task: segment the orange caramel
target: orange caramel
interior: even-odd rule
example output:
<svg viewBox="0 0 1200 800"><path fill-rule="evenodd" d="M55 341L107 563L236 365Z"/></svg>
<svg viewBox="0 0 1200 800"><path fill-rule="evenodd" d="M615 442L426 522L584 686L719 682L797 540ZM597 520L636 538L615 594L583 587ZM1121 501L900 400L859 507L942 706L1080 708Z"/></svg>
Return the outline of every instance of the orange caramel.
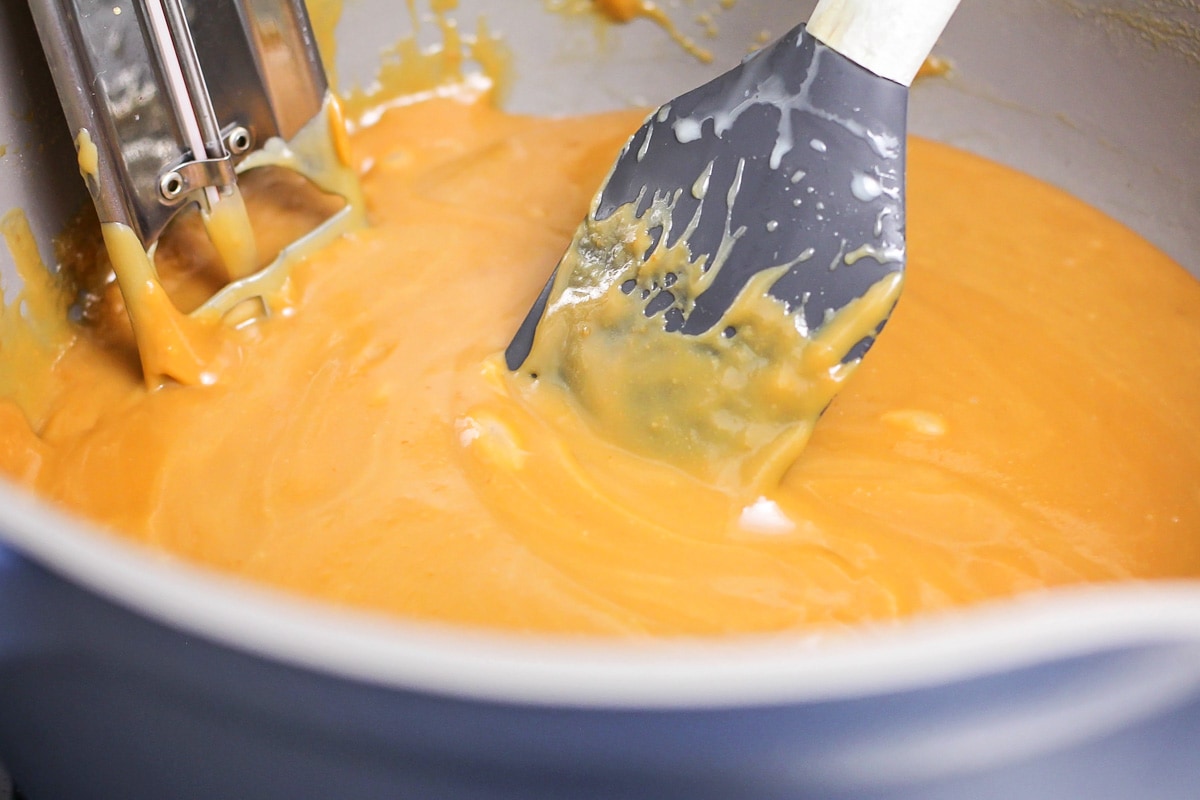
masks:
<svg viewBox="0 0 1200 800"><path fill-rule="evenodd" d="M108 287L95 316L63 349L0 347L4 387L36 374L39 388L0 401L0 471L48 500L165 554L334 603L452 624L527 631L622 635L676 635L804 629L888 619L1078 582L1200 577L1200 283L1133 232L1045 183L944 145L914 139L909 149L909 266L900 304L875 347L820 420L801 459L762 497L746 498L608 442L561 400L516 391L497 357L564 250L620 146L641 121L641 111L551 120L506 115L481 103L434 100L394 109L352 137L372 223L298 265L292 274L295 312L228 330L229 355L215 384L146 389L116 288ZM211 290L195 249L165 241L157 265L176 299ZM286 230L301 211L277 188L255 192L249 180L245 193L256 228Z"/></svg>

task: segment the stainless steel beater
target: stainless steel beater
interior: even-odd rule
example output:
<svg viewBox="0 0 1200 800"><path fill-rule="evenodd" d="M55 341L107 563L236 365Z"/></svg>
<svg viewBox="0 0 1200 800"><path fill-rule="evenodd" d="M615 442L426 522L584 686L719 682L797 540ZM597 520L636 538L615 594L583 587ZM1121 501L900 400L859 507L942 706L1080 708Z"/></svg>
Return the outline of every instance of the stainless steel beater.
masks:
<svg viewBox="0 0 1200 800"><path fill-rule="evenodd" d="M241 206L236 174L252 167L275 164L295 169L325 191L343 196L347 206L305 237L306 241L323 241L362 221L357 181L339 136L340 116L323 68L303 0L30 0L31 9L80 158L80 166L102 223L118 223L132 229L149 254L169 222L187 205L198 204L232 282L193 314L223 314L250 297L266 298L286 278L287 251L260 272L253 254L253 236L244 213L218 214L222 206ZM222 216L250 237L251 251L225 246L213 220Z"/></svg>

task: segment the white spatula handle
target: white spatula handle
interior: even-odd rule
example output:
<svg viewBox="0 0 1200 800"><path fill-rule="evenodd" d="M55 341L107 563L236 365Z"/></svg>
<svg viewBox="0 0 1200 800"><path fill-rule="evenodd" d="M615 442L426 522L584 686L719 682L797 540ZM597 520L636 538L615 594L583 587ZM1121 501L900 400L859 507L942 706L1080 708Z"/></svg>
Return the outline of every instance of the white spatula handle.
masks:
<svg viewBox="0 0 1200 800"><path fill-rule="evenodd" d="M820 0L809 20L807 31L823 43L876 74L908 86L911 82L959 4L959 0Z"/></svg>

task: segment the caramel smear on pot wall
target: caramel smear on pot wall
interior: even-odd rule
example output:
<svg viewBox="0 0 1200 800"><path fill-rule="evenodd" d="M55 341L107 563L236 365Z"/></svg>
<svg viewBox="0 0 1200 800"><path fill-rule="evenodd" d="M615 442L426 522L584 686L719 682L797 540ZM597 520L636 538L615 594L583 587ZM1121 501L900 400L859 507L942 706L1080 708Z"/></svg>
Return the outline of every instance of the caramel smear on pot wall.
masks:
<svg viewBox="0 0 1200 800"><path fill-rule="evenodd" d="M601 42L606 41L611 24L626 24L642 22L656 26L681 50L701 63L712 63L713 57L712 52L698 44L694 38L685 34L675 20L675 16L679 16L678 9L667 10L666 4L649 0L543 0L545 8L549 11L575 17L591 16L597 21L596 32ZM715 36L717 30L714 15L733 6L727 0L723 0L708 11L701 13L695 21L700 27L700 31L709 36Z"/></svg>
<svg viewBox="0 0 1200 800"><path fill-rule="evenodd" d="M444 99L392 109L352 138L373 223L298 264L292 272L295 311L227 331L237 353L212 386L145 388L118 293L105 288L67 345L0 349L0 387L21 387L21 376L40 376L39 392L10 392L0 407L0 470L38 494L114 532L184 559L328 601L454 624L529 631L648 635L776 631L884 620L1063 584L1200 575L1200 360L1179 355L1200 352L1200 283L1127 229L1046 184L942 145L913 141L909 169L909 263L903 297L880 340L816 425L804 455L777 484L749 497L612 443L570 394L505 370L499 355L566 247L619 148L641 121L641 111L552 121L505 115L483 104ZM288 231L305 211L292 188L244 184L256 230ZM183 297L206 275L180 229L163 241L156 258L164 286Z"/></svg>

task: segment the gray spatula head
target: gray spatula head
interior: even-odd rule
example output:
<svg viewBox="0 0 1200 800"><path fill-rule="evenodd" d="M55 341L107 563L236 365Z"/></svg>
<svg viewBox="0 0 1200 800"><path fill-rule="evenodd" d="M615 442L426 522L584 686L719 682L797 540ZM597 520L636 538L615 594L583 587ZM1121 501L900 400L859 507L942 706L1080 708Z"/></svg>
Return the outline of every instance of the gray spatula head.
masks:
<svg viewBox="0 0 1200 800"><path fill-rule="evenodd" d="M594 204L593 220L604 220L626 204L633 204L642 218L657 198L671 203L673 219L692 223L649 228L658 239L645 256L685 238L691 255L704 258L704 268L721 267L710 283L694 298L676 297L673 275L639 292L651 291L643 310L647 316L664 315L664 328L684 336L702 334L719 324L739 293L757 274L773 269L782 273L768 288L812 332L888 275L905 269L904 184L907 87L876 75L821 43L800 26L724 75L668 103L652 114L626 145ZM518 370L526 360L555 283L553 276L505 352L509 369ZM846 361L860 358L873 343L873 333L861 339L843 356Z"/></svg>

